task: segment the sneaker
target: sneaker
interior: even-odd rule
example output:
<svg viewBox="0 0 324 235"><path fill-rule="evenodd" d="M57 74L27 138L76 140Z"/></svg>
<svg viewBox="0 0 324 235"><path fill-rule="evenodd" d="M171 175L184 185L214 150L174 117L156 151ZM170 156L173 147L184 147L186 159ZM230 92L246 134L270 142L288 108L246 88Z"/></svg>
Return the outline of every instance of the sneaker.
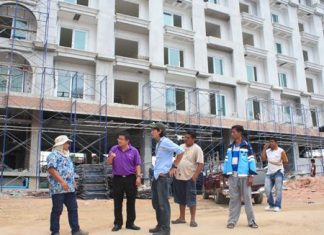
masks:
<svg viewBox="0 0 324 235"><path fill-rule="evenodd" d="M265 211L273 211L274 208L268 205L269 206L265 207Z"/></svg>
<svg viewBox="0 0 324 235"><path fill-rule="evenodd" d="M275 212L281 212L281 209L278 207L274 207L273 210Z"/></svg>

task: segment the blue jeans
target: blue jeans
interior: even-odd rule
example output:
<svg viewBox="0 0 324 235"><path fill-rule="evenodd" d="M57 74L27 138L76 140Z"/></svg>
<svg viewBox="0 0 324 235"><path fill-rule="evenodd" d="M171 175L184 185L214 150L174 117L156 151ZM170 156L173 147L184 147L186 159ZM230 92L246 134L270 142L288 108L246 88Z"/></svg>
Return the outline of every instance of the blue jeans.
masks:
<svg viewBox="0 0 324 235"><path fill-rule="evenodd" d="M166 232L170 231L170 213L171 213L169 201L170 181L170 177L159 176L158 180L154 179L152 185L152 201L153 209L154 207L156 213L157 225L161 230Z"/></svg>
<svg viewBox="0 0 324 235"><path fill-rule="evenodd" d="M283 174L280 170L275 173L270 175L267 175L265 181L265 190L267 198L267 201L270 207L277 207L281 208L282 196L283 178ZM272 191L273 187L275 187L276 195L276 199L275 201L273 195Z"/></svg>
<svg viewBox="0 0 324 235"><path fill-rule="evenodd" d="M67 207L69 224L73 233L78 232L80 229L78 221L78 207L76 198L76 194L74 192L72 193L68 193L56 194L52 195L52 210L50 218L50 229L52 234L59 233L60 227L60 216L62 213L64 204Z"/></svg>

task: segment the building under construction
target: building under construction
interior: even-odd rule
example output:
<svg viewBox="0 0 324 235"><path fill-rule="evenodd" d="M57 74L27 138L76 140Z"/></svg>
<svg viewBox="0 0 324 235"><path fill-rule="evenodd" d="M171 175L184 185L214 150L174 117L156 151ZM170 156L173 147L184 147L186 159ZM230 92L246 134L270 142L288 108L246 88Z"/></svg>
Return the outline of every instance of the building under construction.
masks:
<svg viewBox="0 0 324 235"><path fill-rule="evenodd" d="M159 121L168 124L168 135L177 142L186 130L195 130L198 134L198 140L204 151L206 159L224 158L224 151L230 140L230 127L235 124L243 125L258 157L267 137L274 135L280 140L280 144L288 153L290 161L289 172L309 173L310 158L315 158L319 174L323 174L324 134L319 131L324 124L324 1L318 0L140 0L0 0L0 108L1 188L23 188L38 189L46 187L46 152L50 150L56 135L65 134L73 139L71 153L84 155L84 162L91 162L94 155L102 161L109 148L116 143L116 134L122 130L128 130L132 137L132 144L139 149L143 159L144 174L147 178L154 149L150 134L149 123Z"/></svg>

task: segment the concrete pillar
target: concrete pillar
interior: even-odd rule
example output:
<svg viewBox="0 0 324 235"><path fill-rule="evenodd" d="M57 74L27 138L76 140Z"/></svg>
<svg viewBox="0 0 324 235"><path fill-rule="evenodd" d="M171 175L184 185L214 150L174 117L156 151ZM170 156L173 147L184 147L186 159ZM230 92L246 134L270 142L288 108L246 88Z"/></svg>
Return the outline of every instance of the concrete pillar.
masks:
<svg viewBox="0 0 324 235"><path fill-rule="evenodd" d="M104 91L100 92L100 82L106 75L107 77L107 88L108 104L109 104L113 103L114 87L114 81L113 66L113 62L111 62L103 60L97 60L96 65L96 82L95 87L96 85L95 95L95 99L98 103L100 99L100 94L104 99L105 94Z"/></svg>
<svg viewBox="0 0 324 235"><path fill-rule="evenodd" d="M288 6L288 13L291 25L289 25L293 28L292 39L292 49L293 51L292 56L298 59L296 63L295 71L296 77L294 80L296 83L294 88L302 91L306 91L307 89L305 74L304 68L305 68L303 57L302 46L298 23L298 21L297 8L292 6Z"/></svg>
<svg viewBox="0 0 324 235"><path fill-rule="evenodd" d="M141 151L142 163L142 171L144 176L143 177L144 179L148 179L149 177L149 170L152 166L152 141L151 137L150 130L144 130L142 133Z"/></svg>
<svg viewBox="0 0 324 235"><path fill-rule="evenodd" d="M313 18L313 24L314 34L318 36L319 36L319 41L317 47L315 47L315 50L317 54L315 58L317 58L317 63L321 65L324 65L324 34L324 30L321 17L316 15L314 15ZM323 68L321 73L318 78L320 82L320 86L318 90L321 91L324 89L324 68Z"/></svg>
<svg viewBox="0 0 324 235"><path fill-rule="evenodd" d="M271 13L269 0L263 0L262 3L262 7L260 7L261 12L261 17L265 19L264 25L262 33L263 35L264 49L268 51L267 59L266 60L264 64L265 64L265 71L266 69L265 78L265 82L272 85L278 86L279 82L277 78L278 76L277 62L276 54L275 43L271 18Z"/></svg>
<svg viewBox="0 0 324 235"><path fill-rule="evenodd" d="M235 92L235 94L236 106L235 106L237 114L238 114L238 118L242 119L246 119L247 118L246 111L246 102L248 98L248 85L247 83L239 82L236 87Z"/></svg>
<svg viewBox="0 0 324 235"><path fill-rule="evenodd" d="M163 7L163 0L155 0L153 1L149 1L149 19L151 23L150 22L149 41L149 53L150 61L152 65L159 66L163 66L164 64L164 28Z"/></svg>

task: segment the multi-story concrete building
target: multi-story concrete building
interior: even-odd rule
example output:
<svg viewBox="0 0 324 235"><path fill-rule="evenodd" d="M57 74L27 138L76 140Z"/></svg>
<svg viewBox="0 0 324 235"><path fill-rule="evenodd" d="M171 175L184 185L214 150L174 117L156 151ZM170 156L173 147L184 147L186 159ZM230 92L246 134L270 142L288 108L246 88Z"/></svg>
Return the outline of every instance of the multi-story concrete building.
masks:
<svg viewBox="0 0 324 235"><path fill-rule="evenodd" d="M145 160L146 172L151 163L152 149L147 123L154 121L162 121L169 124L171 133L177 135L187 128L195 128L201 135L201 142L207 156L214 156L217 151L222 157L224 147L229 141L229 128L236 123L245 125L257 152L266 136L276 134L287 148L292 163L291 170L308 171L308 159L304 157L314 154L322 148L323 138L318 128L324 125L324 1L320 0L110 0L20 0L14 1L0 0L0 79L1 123L2 127L1 144L5 167L4 176L42 177L43 158L42 152L49 149L55 136L61 133L69 134L77 141L72 150L90 155L95 153L101 155L114 143L114 134L121 128L131 129L135 145L140 148ZM24 172L8 171L10 169L28 169Z"/></svg>

